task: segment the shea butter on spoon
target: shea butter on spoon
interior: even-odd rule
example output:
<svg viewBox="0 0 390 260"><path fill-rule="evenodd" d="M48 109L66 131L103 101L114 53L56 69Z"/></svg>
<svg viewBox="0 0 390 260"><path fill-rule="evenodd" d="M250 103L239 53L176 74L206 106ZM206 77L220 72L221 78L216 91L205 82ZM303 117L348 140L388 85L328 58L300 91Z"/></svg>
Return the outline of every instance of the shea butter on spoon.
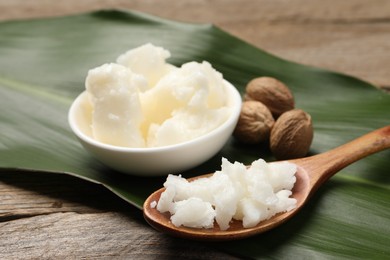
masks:
<svg viewBox="0 0 390 260"><path fill-rule="evenodd" d="M267 219L260 221L257 225L244 227L243 221L234 219L231 220L227 229L216 224L209 228L198 228L175 225L170 213L161 213L157 207L157 202L164 198L162 194L168 189L162 188L153 193L145 200L143 210L145 219L149 224L157 229L175 236L192 239L218 241L240 239L259 234L270 230L286 222L298 213L304 206L318 189L323 184L332 176L345 167L365 157L380 151L390 148L390 125L366 134L345 144L323 153L308 157L286 161L273 162L272 165L281 166L285 163L295 165L296 169L295 175L295 182L292 187L290 199L296 201L296 203L289 205L287 210L274 215ZM202 175L189 180L190 182L210 176L211 175ZM257 210L254 208L248 210L248 214L256 214ZM184 218L187 220L194 217L190 215ZM227 209L231 209L231 204L226 204ZM289 174L287 170L285 174ZM255 192L262 192L258 190Z"/></svg>
<svg viewBox="0 0 390 260"><path fill-rule="evenodd" d="M268 219L278 213L289 211L295 208L296 199L289 197L296 180L295 173L297 169L296 165L288 162L273 164L267 163L261 159L255 161L248 167L239 162L231 163L223 157L221 169L208 177L200 178L190 182L180 176L169 175L164 185L165 189L158 201L152 201L153 206L161 213L170 212L172 224L178 227L182 226L196 228L213 228L215 220L221 230L227 230L230 226L232 219L242 221L244 228L254 227L260 222Z"/></svg>

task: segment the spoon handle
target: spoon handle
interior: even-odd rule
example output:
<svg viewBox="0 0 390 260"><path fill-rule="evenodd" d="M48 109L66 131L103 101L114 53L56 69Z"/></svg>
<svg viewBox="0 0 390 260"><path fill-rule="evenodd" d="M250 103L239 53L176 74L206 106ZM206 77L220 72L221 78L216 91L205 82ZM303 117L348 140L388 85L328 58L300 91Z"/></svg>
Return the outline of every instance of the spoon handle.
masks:
<svg viewBox="0 0 390 260"><path fill-rule="evenodd" d="M311 181L311 185L314 191L332 176L342 169L351 164L365 157L380 151L390 148L390 125L385 127L375 130L338 147L323 153L302 159L298 159L297 163L309 173Z"/></svg>

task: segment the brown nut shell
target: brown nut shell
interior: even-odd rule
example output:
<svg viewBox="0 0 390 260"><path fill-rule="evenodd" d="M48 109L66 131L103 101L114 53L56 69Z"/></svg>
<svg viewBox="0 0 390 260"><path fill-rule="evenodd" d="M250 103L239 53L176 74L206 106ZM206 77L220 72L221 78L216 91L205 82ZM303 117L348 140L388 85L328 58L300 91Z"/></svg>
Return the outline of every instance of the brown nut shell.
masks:
<svg viewBox="0 0 390 260"><path fill-rule="evenodd" d="M246 89L245 100L254 100L259 101L266 105L271 112L274 118L278 118L281 114L289 110L294 109L294 98L290 90L285 84L278 80L274 78L270 77L259 77L252 80L247 84Z"/></svg>
<svg viewBox="0 0 390 260"><path fill-rule="evenodd" d="M246 101L242 103L241 113L238 122L234 131L233 136L238 140L244 143L250 144L254 144L269 140L270 133L273 126L275 122L270 111L265 105L260 102L256 101Z"/></svg>
<svg viewBox="0 0 390 260"><path fill-rule="evenodd" d="M283 160L304 157L309 151L313 138L313 129L311 117L309 114L302 110L298 109L294 109L283 113L276 121L270 135L270 149L274 156L279 160Z"/></svg>

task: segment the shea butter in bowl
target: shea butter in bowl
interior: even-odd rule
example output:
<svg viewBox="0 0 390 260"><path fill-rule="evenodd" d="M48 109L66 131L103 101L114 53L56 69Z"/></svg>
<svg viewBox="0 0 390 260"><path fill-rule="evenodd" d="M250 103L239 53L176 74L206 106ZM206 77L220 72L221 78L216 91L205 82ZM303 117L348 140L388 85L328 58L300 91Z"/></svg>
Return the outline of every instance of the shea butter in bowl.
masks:
<svg viewBox="0 0 390 260"><path fill-rule="evenodd" d="M167 50L150 44L146 44L120 55L115 63L108 63L89 71L86 80L86 90L77 97L70 107L68 118L71 129L85 149L107 166L124 173L141 176L155 176L179 173L197 166L214 156L225 144L235 128L241 109L241 95L234 86L227 81L207 62L188 62L178 68L164 61L171 55Z"/></svg>

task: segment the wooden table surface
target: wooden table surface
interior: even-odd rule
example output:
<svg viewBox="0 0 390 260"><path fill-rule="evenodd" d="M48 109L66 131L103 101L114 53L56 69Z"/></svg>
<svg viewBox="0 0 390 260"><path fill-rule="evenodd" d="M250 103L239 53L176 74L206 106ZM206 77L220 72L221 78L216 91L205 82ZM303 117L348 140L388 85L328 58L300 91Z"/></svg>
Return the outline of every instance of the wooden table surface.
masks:
<svg viewBox="0 0 390 260"><path fill-rule="evenodd" d="M301 63L343 72L370 82L382 88L390 90L390 0L333 0L323 1L301 0L185 0L181 1L135 0L131 1L117 0L106 1L80 0L55 1L45 0L26 1L22 0L0 0L0 21L65 15L110 8L123 8L136 10L171 19L190 22L213 23L234 35L254 45L278 56ZM172 238L156 232L145 223L139 210L129 205L100 186L67 176L39 173L32 175L20 173L3 173L0 177L0 259L22 259L105 258L148 259L153 258L234 259L235 257L219 251L206 244Z"/></svg>

